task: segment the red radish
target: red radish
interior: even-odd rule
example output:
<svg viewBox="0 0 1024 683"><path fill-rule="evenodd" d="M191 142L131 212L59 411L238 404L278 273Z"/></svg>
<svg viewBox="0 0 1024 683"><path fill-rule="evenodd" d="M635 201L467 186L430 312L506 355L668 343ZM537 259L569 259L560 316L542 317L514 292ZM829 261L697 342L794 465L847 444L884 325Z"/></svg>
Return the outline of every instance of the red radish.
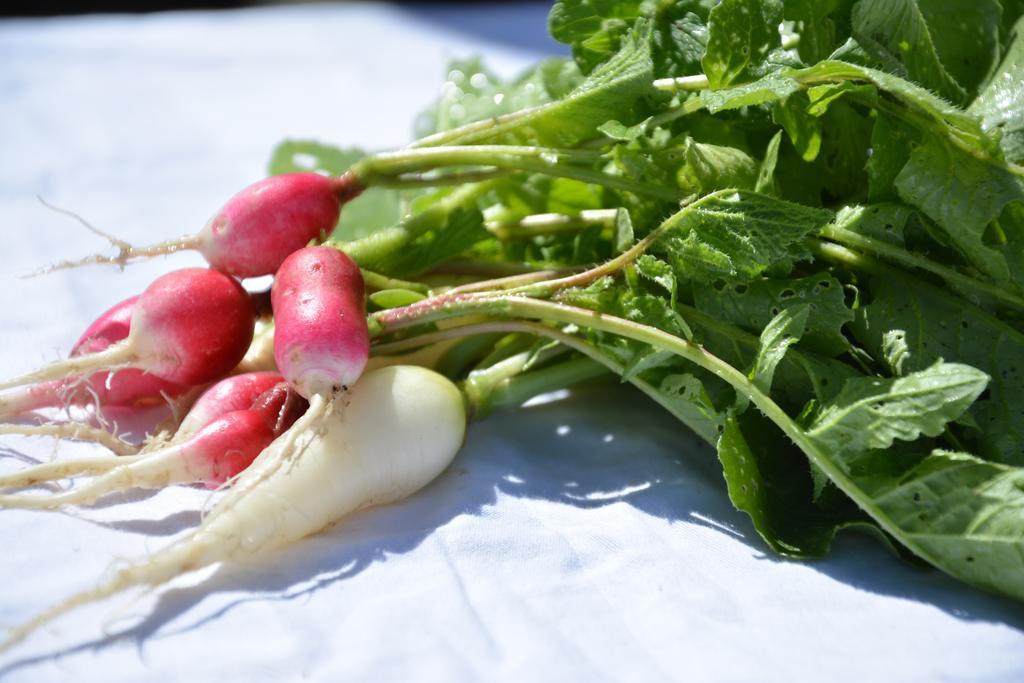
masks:
<svg viewBox="0 0 1024 683"><path fill-rule="evenodd" d="M0 495L0 507L53 508L71 504L87 504L106 494L130 488L160 488L173 483L202 483L213 489L242 472L272 441L295 422L306 406L306 402L295 394L285 383L279 383L259 395L249 408L223 413L182 443L149 454L116 458L89 458L61 463L51 463L29 468L18 473L0 478L0 487L26 486L53 479L85 473L105 473L86 485L57 494L44 496Z"/></svg>
<svg viewBox="0 0 1024 683"><path fill-rule="evenodd" d="M189 388L133 368L129 368L112 373L104 372L96 373L84 378L46 382L26 388L19 392L0 398L0 416L11 416L38 409L93 404L102 407L120 407L133 408L159 404L169 398L180 396ZM72 347L70 356L75 357L103 351L128 337L131 317L139 296L133 296L113 306L92 322Z"/></svg>
<svg viewBox="0 0 1024 683"><path fill-rule="evenodd" d="M194 268L175 271L158 278L139 297L131 315L129 336L101 351L54 363L38 370L0 384L0 389L98 371L135 368L177 384L196 385L214 380L227 374L245 354L253 335L254 315L248 295L236 280L215 270Z"/></svg>
<svg viewBox="0 0 1024 683"><path fill-rule="evenodd" d="M254 372L230 376L216 383L204 392L194 404L176 431L174 437L175 441L190 437L218 417L229 412L251 408L261 394L286 381L278 372Z"/></svg>
<svg viewBox="0 0 1024 683"><path fill-rule="evenodd" d="M364 369L369 356L369 338L366 321L363 279L358 267L348 256L331 247L309 247L291 254L281 266L271 291L275 320L274 348L277 365L281 372L303 397L310 399L315 395L329 396L353 384Z"/></svg>
<svg viewBox="0 0 1024 683"><path fill-rule="evenodd" d="M114 242L121 249L117 257L92 256L78 261L55 264L51 270L93 263L116 263L122 265L134 259L186 250L198 250L212 267L241 278L273 274L288 255L315 240L325 239L337 224L342 203L358 196L364 188L349 174L338 177L327 177L314 173L304 172L273 176L250 185L230 199L198 234L146 247L137 248L120 242Z"/></svg>

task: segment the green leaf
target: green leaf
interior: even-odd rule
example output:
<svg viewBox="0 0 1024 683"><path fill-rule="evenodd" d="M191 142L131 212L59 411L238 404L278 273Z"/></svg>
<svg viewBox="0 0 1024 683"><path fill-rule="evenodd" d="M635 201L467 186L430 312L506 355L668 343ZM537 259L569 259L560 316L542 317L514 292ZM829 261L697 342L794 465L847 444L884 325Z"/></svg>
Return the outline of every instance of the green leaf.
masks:
<svg viewBox="0 0 1024 683"><path fill-rule="evenodd" d="M949 293L915 279L892 272L873 278L870 283L871 299L859 312L850 329L857 342L876 358L886 358L886 335L895 329L903 331L907 350L902 367L906 371L922 369L943 358L969 364L992 377L985 395L972 406L970 413L981 428L964 435L972 451L987 459L1014 465L1024 465L1024 359L1024 336L1008 324Z"/></svg>
<svg viewBox="0 0 1024 683"><path fill-rule="evenodd" d="M896 440L913 441L922 435L933 437L942 433L947 423L962 415L987 386L989 377L978 369L962 364L937 362L928 368L897 378L854 378L847 381L839 395L829 404L822 407L813 423L806 430L808 436L822 447L830 449L835 459L839 460L871 450L888 448Z"/></svg>
<svg viewBox="0 0 1024 683"><path fill-rule="evenodd" d="M616 210L615 219L615 237L614 241L616 253L622 253L626 251L635 244L636 239L632 222L629 211L623 207Z"/></svg>
<svg viewBox="0 0 1024 683"><path fill-rule="evenodd" d="M311 141L286 140L275 148L269 166L269 174L276 175L284 173L315 171L339 176L366 153L356 148L342 149ZM381 188L371 188L353 200L346 203L333 237L338 240L357 239L385 227L395 225L401 218L401 196L399 191Z"/></svg>
<svg viewBox="0 0 1024 683"><path fill-rule="evenodd" d="M613 140L627 142L635 140L644 134L650 118L632 126L627 126L616 120L612 120L605 123L598 127L598 131L602 133Z"/></svg>
<svg viewBox="0 0 1024 683"><path fill-rule="evenodd" d="M652 246L652 252L661 256L673 266L679 278L711 283L719 278L732 281L751 280L771 268L785 270L795 261L806 260L810 257L804 240L832 217L830 212L800 205L747 191L710 194L693 206L685 208L668 220L670 224L664 235Z"/></svg>
<svg viewBox="0 0 1024 683"><path fill-rule="evenodd" d="M732 147L697 142L688 138L684 147L686 164L678 173L678 184L686 191L698 194L703 194L723 188L744 189L753 189L756 182L758 167L757 162L742 150Z"/></svg>
<svg viewBox="0 0 1024 683"><path fill-rule="evenodd" d="M821 151L817 160L824 188L831 197L845 197L852 200L866 196L868 183L865 167L870 155L870 142L872 122L868 116L847 102L839 101L832 104L822 116L822 127L823 131Z"/></svg>
<svg viewBox="0 0 1024 683"><path fill-rule="evenodd" d="M784 556L799 558L814 558L823 556L828 550L837 529L853 520L855 513L851 509L835 510L815 505L812 496L813 486L806 468L795 467L801 454L781 438L773 426L750 410L740 416L731 416L726 420L716 445L731 502L736 508L749 516L757 532L774 552Z"/></svg>
<svg viewBox="0 0 1024 683"><path fill-rule="evenodd" d="M733 285L696 285L693 290L695 305L704 312L716 318L739 326L749 331L757 332L765 328L773 317L791 309L807 307L806 331L800 342L801 347L829 355L837 355L847 350L849 345L842 332L842 327L854 319L854 313L846 304L842 284L827 272L800 278L784 279L761 278Z"/></svg>
<svg viewBox="0 0 1024 683"><path fill-rule="evenodd" d="M1008 160L1017 163L1024 163L1024 18L1015 25L1011 44L995 74L969 108L969 112L980 117L985 130L1000 135L1000 145Z"/></svg>
<svg viewBox="0 0 1024 683"><path fill-rule="evenodd" d="M912 217L917 215L916 210L901 204L882 203L866 206L853 204L844 207L837 212L834 224L838 228L896 246L905 247L904 232Z"/></svg>
<svg viewBox="0 0 1024 683"><path fill-rule="evenodd" d="M850 36L850 9L855 0L785 0L784 5L784 19L795 22L795 28L799 36L798 51L803 61L808 64L813 64L826 58Z"/></svg>
<svg viewBox="0 0 1024 683"><path fill-rule="evenodd" d="M661 404L705 441L713 444L724 422L724 416L715 406L703 383L694 374L667 374L657 387Z"/></svg>
<svg viewBox="0 0 1024 683"><path fill-rule="evenodd" d="M720 89L746 77L761 75L761 66L768 58L771 51L780 46L781 41L778 27L782 19L782 2L778 0L722 0L710 13L708 25L708 41L702 64L712 89Z"/></svg>
<svg viewBox="0 0 1024 683"><path fill-rule="evenodd" d="M967 91L969 100L977 93L980 85L990 77L999 61L1001 53L1000 27L1003 11L999 0L974 0L970 2L951 3L946 0L917 0L918 7L927 22L938 55L946 71Z"/></svg>
<svg viewBox="0 0 1024 683"><path fill-rule="evenodd" d="M571 147L582 141L596 136L599 127L612 119L631 125L643 117L631 120L633 105L642 98L659 96L653 85L653 65L651 57L651 25L643 19L637 21L622 40L620 49L608 60L589 74L586 79L564 97L507 118L481 130L471 130L444 138L444 144L533 144L555 147Z"/></svg>
<svg viewBox="0 0 1024 683"><path fill-rule="evenodd" d="M778 131L771 139L766 149L765 155L760 165L756 182L754 188L756 192L773 196L778 196L777 188L774 176L776 167L778 160L779 148L782 138L782 131Z"/></svg>
<svg viewBox="0 0 1024 683"><path fill-rule="evenodd" d="M413 277L468 250L477 243L490 237L483 223L483 217L479 210L463 207L455 207L434 213L421 213L414 216L429 223L431 227L421 232L405 248L387 255L383 260L359 265L393 277Z"/></svg>
<svg viewBox="0 0 1024 683"><path fill-rule="evenodd" d="M714 113L772 102L786 97L800 89L800 83L794 79L779 73L774 73L755 81L721 90L704 90L700 92L701 101L710 113Z"/></svg>
<svg viewBox="0 0 1024 683"><path fill-rule="evenodd" d="M670 295L670 307L675 308L677 296L677 285L674 272L669 264L649 254L643 254L635 261L635 267L640 275L661 286Z"/></svg>
<svg viewBox="0 0 1024 683"><path fill-rule="evenodd" d="M830 59L803 69L784 71L785 76L807 86L812 86L824 82L833 83L852 82L869 84L893 98L899 106L886 109L917 127L925 126L934 133L950 139L955 137L960 144L974 145L981 154L991 156L999 151L992 139L983 132L977 118L956 107L917 84L893 74L864 66Z"/></svg>
<svg viewBox="0 0 1024 683"><path fill-rule="evenodd" d="M776 370L773 385L776 390L772 397L786 409L795 412L800 412L810 400L825 401L831 400L840 390L846 379L863 374L849 364L802 349L809 333L805 333L799 344L785 355ZM747 368L753 366L760 343L759 337L714 315L699 310L681 306L681 311L694 329L695 338L714 355L737 368ZM813 308L808 320L813 321ZM763 324L756 328L757 333L763 328Z"/></svg>
<svg viewBox="0 0 1024 683"><path fill-rule="evenodd" d="M583 79L579 73L566 74L562 71L572 63L562 59L545 60L509 82L504 82L484 66L479 58L451 61L438 101L418 118L416 132L418 137L459 127L468 123L502 115L549 103L558 97L552 93L552 80L556 78L571 78L577 84Z"/></svg>
<svg viewBox="0 0 1024 683"><path fill-rule="evenodd" d="M1003 167L976 158L934 137L913 151L907 164L896 178L895 185L903 200L917 207L940 226L968 260L990 279L999 282L1009 282L1010 271L1004 254L985 243L985 230L1009 202L1024 200L1024 185Z"/></svg>
<svg viewBox="0 0 1024 683"><path fill-rule="evenodd" d="M890 373L896 376L902 376L904 373L904 364L910 356L910 351L906 339L906 331L895 329L886 332L882 335L881 352L882 357L888 367Z"/></svg>
<svg viewBox="0 0 1024 683"><path fill-rule="evenodd" d="M949 574L975 586L1024 600L1024 477L1024 470L986 462L967 454L936 451L911 468L894 476L861 476L856 478L878 519L884 519L889 530L916 553Z"/></svg>
<svg viewBox="0 0 1024 683"><path fill-rule="evenodd" d="M793 145L804 160L810 162L816 159L821 148L821 122L819 118L808 113L810 102L806 92L801 91L792 94L784 100L776 102L773 108L773 119L784 129Z"/></svg>
<svg viewBox="0 0 1024 683"><path fill-rule="evenodd" d="M766 325L760 336L760 345L754 365L748 376L756 387L765 393L769 393L776 368L790 347L797 342L804 333L810 309L808 305L800 305L781 311Z"/></svg>
<svg viewBox="0 0 1024 683"><path fill-rule="evenodd" d="M672 2L660 2L633 0L559 0L552 8L548 18L549 31L555 39L572 47L574 58L584 73L588 73L616 53L630 27L641 17L648 17L653 25L653 57L656 76L661 77L691 75L699 70L700 60L706 48L707 38L706 20L713 0L679 0Z"/></svg>
<svg viewBox="0 0 1024 683"><path fill-rule="evenodd" d="M555 40L572 46L574 58L584 73L588 73L617 52L623 37L635 21L643 14L640 0L560 0L552 6L548 18L548 30Z"/></svg>
<svg viewBox="0 0 1024 683"><path fill-rule="evenodd" d="M866 165L869 187L868 200L872 202L891 201L899 197L894 183L900 172L908 162L917 137L908 125L893 116L877 111L871 137L871 147L872 153Z"/></svg>
<svg viewBox="0 0 1024 683"><path fill-rule="evenodd" d="M656 6L653 57L656 76L661 77L675 77L691 75L700 72L701 60L707 49L708 37L707 18L714 0L676 0L672 2L649 3Z"/></svg>
<svg viewBox="0 0 1024 683"><path fill-rule="evenodd" d="M966 99L966 92L948 73L939 59L928 25L915 0L861 0L854 5L852 12L852 33L862 48L886 70L906 77L936 92L954 102L961 103Z"/></svg>

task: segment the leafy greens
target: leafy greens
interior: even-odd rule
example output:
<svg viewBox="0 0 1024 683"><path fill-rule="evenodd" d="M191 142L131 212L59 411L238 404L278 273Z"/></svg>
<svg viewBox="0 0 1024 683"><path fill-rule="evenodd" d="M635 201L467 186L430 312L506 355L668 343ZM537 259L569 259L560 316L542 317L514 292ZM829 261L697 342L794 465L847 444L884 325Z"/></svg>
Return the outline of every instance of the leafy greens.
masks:
<svg viewBox="0 0 1024 683"><path fill-rule="evenodd" d="M994 0L952 4L941 0L557 0L548 19L552 36L570 47L573 59L548 59L516 79L503 83L476 61L457 62L435 105L418 120L419 141L404 150L370 155L307 142L285 142L274 155L272 173L309 169L353 175L368 191L347 207L333 241L369 272L375 352L388 354L420 346L439 349L426 360L466 384L470 407L482 414L496 405L609 370L637 387L717 449L729 496L773 551L795 558L821 556L842 528L870 529L891 544L974 586L1024 600L1024 215L1024 4Z"/></svg>

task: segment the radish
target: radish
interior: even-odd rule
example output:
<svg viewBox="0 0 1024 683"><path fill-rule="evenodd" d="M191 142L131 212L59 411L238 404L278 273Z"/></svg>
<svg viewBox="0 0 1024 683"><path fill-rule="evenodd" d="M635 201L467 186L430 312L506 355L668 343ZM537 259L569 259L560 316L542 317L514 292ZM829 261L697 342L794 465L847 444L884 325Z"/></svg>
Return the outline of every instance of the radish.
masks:
<svg viewBox="0 0 1024 683"><path fill-rule="evenodd" d="M142 453L148 455L163 453L168 447L187 441L220 417L235 411L256 410L271 416L274 410L284 410L282 394L286 385L282 376L271 372L238 374L224 379L210 387L197 399L174 433L164 438L151 437L141 449L128 444L109 432L76 423L49 425L0 425L0 434L52 436L93 441L102 445L119 455ZM122 459L117 460L101 456L35 466L7 476L0 476L0 487L27 486L53 479L103 472L135 460ZM305 401L292 398L282 416L290 416L288 426L299 416L294 411L299 409L299 415L305 408ZM277 435L285 429L277 429Z"/></svg>
<svg viewBox="0 0 1024 683"><path fill-rule="evenodd" d="M344 409L333 410L324 418L321 431L302 431L302 456L286 469L274 466L276 450L292 447L283 438L275 442L237 479L235 487L223 498L193 533L138 564L125 567L95 588L74 596L49 609L27 623L11 630L3 648L10 647L40 626L74 608L138 585L158 585L184 573L220 562L246 560L318 532L357 510L398 501L418 491L441 473L453 459L465 436L466 416L462 394L449 380L430 370L414 366L393 366L368 373L345 394L340 394L333 400L345 403Z"/></svg>
<svg viewBox="0 0 1024 683"><path fill-rule="evenodd" d="M2 389L64 377L67 382L68 377L104 370L138 369L177 384L196 385L220 378L236 366L247 350L253 335L254 315L248 295L236 280L215 270L194 268L175 271L158 278L139 297L132 312L128 336L100 351L53 363L45 367L0 384Z"/></svg>
<svg viewBox="0 0 1024 683"><path fill-rule="evenodd" d="M69 406L94 404L98 407L119 407L134 408L155 405L184 393L189 388L134 368L126 368L113 373L103 372L67 380L57 380L34 385L0 398L0 416L9 417L42 408L61 408ZM91 323L72 347L70 357L101 352L128 337L131 319L139 296L133 296L114 305Z"/></svg>
<svg viewBox="0 0 1024 683"><path fill-rule="evenodd" d="M272 301L275 318L274 347L275 360L281 372L303 397L311 400L315 396L330 396L354 383L364 369L369 356L369 337L366 319L363 280L358 266L344 253L329 247L308 247L294 253L285 260L276 276L272 291Z"/></svg>
<svg viewBox="0 0 1024 683"><path fill-rule="evenodd" d="M88 472L105 474L84 486L53 495L40 496L0 495L0 507L51 508L72 504L87 504L106 494L130 488L160 488L175 483L200 483L215 488L241 472L278 436L295 422L307 404L282 382L264 391L248 408L227 412L212 420L184 442L153 453L119 458L90 458L62 463L51 463L27 469L7 477L0 477L0 487L25 486L60 477Z"/></svg>
<svg viewBox="0 0 1024 683"><path fill-rule="evenodd" d="M369 336L365 313L364 283L359 268L348 256L330 247L308 247L292 253L282 264L275 278L271 293L272 305L275 317L274 336L274 356L281 373L298 394L309 401L309 408L284 436L281 444L266 459L268 463L262 475L235 487L230 496L245 496L247 487L254 486L284 463L298 459L303 454L298 440L309 432L318 433L336 405L334 399L359 378L369 359Z"/></svg>
<svg viewBox="0 0 1024 683"><path fill-rule="evenodd" d="M280 374L273 372L254 372L230 376L214 384L200 396L178 428L174 437L176 441L190 437L218 417L229 412L248 409L254 405L260 395L285 381Z"/></svg>
<svg viewBox="0 0 1024 683"><path fill-rule="evenodd" d="M122 266L131 260L185 250L198 250L212 267L240 278L253 277L273 274L288 255L315 240L324 240L334 229L339 219L341 204L359 195L363 189L351 174L334 178L307 172L272 176L248 186L229 200L197 234L147 247L138 248L118 241L114 242L121 252L115 257L96 255L77 261L58 263L47 270L53 270L93 263L115 263Z"/></svg>

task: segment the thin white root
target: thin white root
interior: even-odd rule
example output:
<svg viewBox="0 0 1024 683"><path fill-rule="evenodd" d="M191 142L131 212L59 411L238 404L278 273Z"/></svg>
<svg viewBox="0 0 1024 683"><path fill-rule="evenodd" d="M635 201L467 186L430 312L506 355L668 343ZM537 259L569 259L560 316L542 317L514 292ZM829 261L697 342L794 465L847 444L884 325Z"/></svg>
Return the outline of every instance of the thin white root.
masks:
<svg viewBox="0 0 1024 683"><path fill-rule="evenodd" d="M128 242L103 231L91 225L78 214L52 205L38 196L39 201L47 208L75 219L88 230L108 241L118 252L116 256L108 256L101 254L94 254L80 259L60 261L26 275L25 279L47 274L60 270L96 264L113 264L123 269L129 262L154 256L174 253L178 251L197 248L197 239L193 236L168 241L145 247L135 247Z"/></svg>
<svg viewBox="0 0 1024 683"><path fill-rule="evenodd" d="M103 446L118 455L124 456L138 453L140 448L123 440L109 431L80 423L70 422L36 425L0 424L0 435L46 436L58 439L76 440L96 443Z"/></svg>
<svg viewBox="0 0 1024 683"><path fill-rule="evenodd" d="M69 505L88 505L104 495L133 488L162 488L171 484L195 480L182 455L182 446L152 454L115 458L117 466L88 483L58 494L44 495L0 495L0 507L19 508L51 509Z"/></svg>
<svg viewBox="0 0 1024 683"><path fill-rule="evenodd" d="M125 340L112 345L103 351L58 361L33 371L0 383L0 391L24 385L64 378L69 375L74 375L127 367L131 367L138 359Z"/></svg>
<svg viewBox="0 0 1024 683"><path fill-rule="evenodd" d="M0 488L28 487L41 483L63 478L104 473L122 465L138 456L117 457L108 455L58 462L46 463L26 468L18 472L0 477Z"/></svg>

